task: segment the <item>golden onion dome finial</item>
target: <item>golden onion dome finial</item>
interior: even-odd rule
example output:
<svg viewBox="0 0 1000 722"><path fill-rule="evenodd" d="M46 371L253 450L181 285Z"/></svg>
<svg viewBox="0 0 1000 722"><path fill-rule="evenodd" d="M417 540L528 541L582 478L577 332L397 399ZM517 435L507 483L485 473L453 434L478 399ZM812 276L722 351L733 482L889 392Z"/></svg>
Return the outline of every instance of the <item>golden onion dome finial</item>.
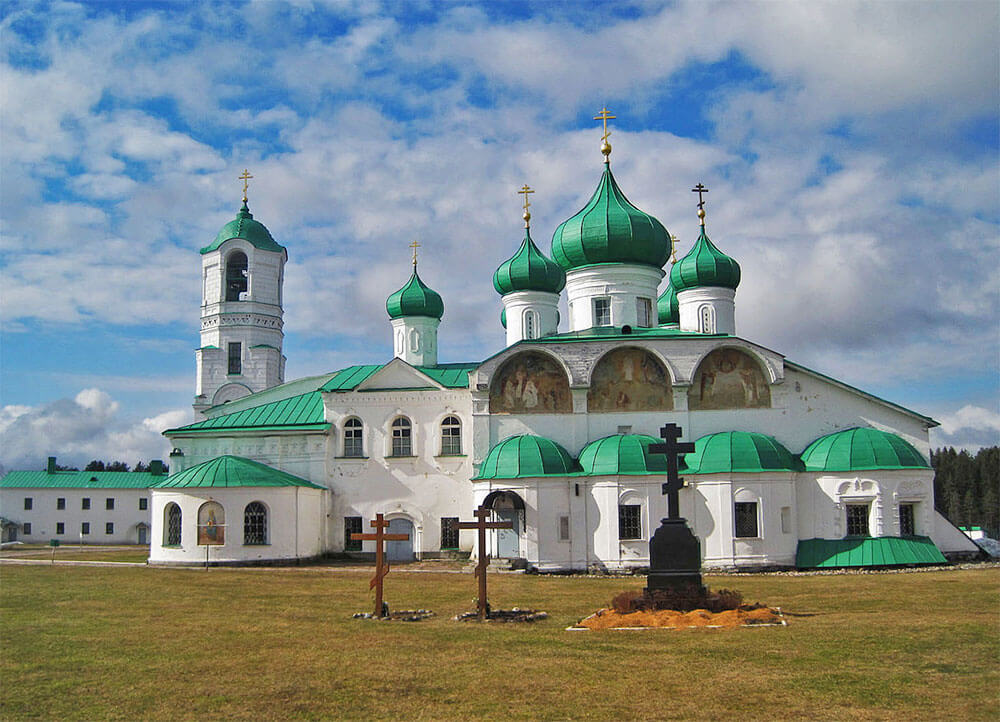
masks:
<svg viewBox="0 0 1000 722"><path fill-rule="evenodd" d="M610 112L605 106L593 120L602 120L603 124L603 130L601 152L605 158L605 163L609 163L609 158L612 148L608 140L611 133L608 129L608 125L607 121L611 119L616 119L616 116L610 114Z"/></svg>
<svg viewBox="0 0 1000 722"><path fill-rule="evenodd" d="M530 222L531 214L529 210L530 204L528 197L528 195L536 192L530 188L527 184L524 184L521 189L516 192L523 195L523 206L524 212L522 216L525 222L525 228L530 230Z"/></svg>

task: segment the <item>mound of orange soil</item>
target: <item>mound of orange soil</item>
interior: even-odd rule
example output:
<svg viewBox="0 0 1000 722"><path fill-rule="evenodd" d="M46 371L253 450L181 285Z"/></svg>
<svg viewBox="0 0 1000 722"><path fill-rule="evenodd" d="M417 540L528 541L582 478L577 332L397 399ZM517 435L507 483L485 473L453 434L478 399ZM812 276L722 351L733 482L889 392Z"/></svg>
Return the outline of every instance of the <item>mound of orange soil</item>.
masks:
<svg viewBox="0 0 1000 722"><path fill-rule="evenodd" d="M625 628L632 627L659 627L680 629L696 627L716 627L729 629L762 624L781 624L780 612L766 607L756 608L742 608L715 613L702 609L695 610L685 613L672 610L652 610L621 614L611 609L602 609L580 622L578 626L594 629Z"/></svg>

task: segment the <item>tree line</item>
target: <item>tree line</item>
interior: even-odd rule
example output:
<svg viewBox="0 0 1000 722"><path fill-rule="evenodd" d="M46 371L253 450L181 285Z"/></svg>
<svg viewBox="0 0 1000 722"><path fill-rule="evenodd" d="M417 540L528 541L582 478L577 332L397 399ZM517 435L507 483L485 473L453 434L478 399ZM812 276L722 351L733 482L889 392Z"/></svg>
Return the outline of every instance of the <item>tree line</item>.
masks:
<svg viewBox="0 0 1000 722"><path fill-rule="evenodd" d="M151 468L140 459L133 468L128 464L118 460L107 462L100 460L92 460L84 467L83 471L136 472L148 472ZM55 471L80 471L79 467L67 466L56 464ZM163 473L167 474L169 470L168 464L163 463Z"/></svg>
<svg viewBox="0 0 1000 722"><path fill-rule="evenodd" d="M952 446L931 451L931 464L935 471L935 508L956 526L980 526L992 538L1000 538L1000 446L983 447L974 455L964 450L956 451Z"/></svg>

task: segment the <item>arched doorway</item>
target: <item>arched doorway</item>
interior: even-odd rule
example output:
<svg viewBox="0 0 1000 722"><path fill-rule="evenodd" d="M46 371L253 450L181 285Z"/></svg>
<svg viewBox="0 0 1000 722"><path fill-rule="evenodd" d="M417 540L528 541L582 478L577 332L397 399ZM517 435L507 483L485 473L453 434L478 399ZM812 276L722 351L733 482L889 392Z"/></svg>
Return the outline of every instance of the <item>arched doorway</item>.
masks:
<svg viewBox="0 0 1000 722"><path fill-rule="evenodd" d="M521 557L520 543L525 524L525 507L523 499L516 493L511 491L494 491L487 495L482 505L492 510L499 521L512 521L512 529L496 529L494 533L493 555L498 558L516 559Z"/></svg>
<svg viewBox="0 0 1000 722"><path fill-rule="evenodd" d="M414 525L410 520L403 518L397 518L389 520L388 533L393 534L400 533L409 535L409 539L405 541L390 541L386 542L386 548L388 560L397 562L408 561L413 561L415 558L414 552L415 534Z"/></svg>

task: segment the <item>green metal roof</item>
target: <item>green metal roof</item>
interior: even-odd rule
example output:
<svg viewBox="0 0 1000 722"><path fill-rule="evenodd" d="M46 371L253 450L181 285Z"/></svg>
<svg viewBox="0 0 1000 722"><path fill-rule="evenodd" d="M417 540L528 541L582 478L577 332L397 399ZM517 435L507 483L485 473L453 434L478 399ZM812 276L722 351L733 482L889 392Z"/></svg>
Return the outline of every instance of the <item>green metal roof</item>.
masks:
<svg viewBox="0 0 1000 722"><path fill-rule="evenodd" d="M679 323L679 303L674 286L668 282L667 289L660 295L657 302L658 323L662 325Z"/></svg>
<svg viewBox="0 0 1000 722"><path fill-rule="evenodd" d="M357 365L348 367L339 371L330 379L320 387L320 390L326 392L336 392L351 391L370 376L382 368L383 364L376 364L374 365Z"/></svg>
<svg viewBox="0 0 1000 722"><path fill-rule="evenodd" d="M670 241L668 232L657 219L633 206L619 188L610 170L610 166L606 166L597 189L585 207L557 227L553 236L551 249L553 259L565 270L601 263L633 263L662 268L669 256Z"/></svg>
<svg viewBox="0 0 1000 722"><path fill-rule="evenodd" d="M473 479L503 479L546 476L563 476L578 472L579 468L572 456L557 443L547 438L526 434L508 438L495 445L490 451L480 467L479 474Z"/></svg>
<svg viewBox="0 0 1000 722"><path fill-rule="evenodd" d="M459 363L439 364L435 366L415 366L415 368L446 388L466 388L468 384L468 373L478 367L478 363L461 362ZM326 392L343 392L352 391L365 380L383 368L383 364L353 366L343 369L334 374L319 390Z"/></svg>
<svg viewBox="0 0 1000 722"><path fill-rule="evenodd" d="M148 472L69 471L57 471L50 473L46 471L10 471L0 481L0 488L30 488L125 489L148 488L165 479L163 474L154 475Z"/></svg>
<svg viewBox="0 0 1000 722"><path fill-rule="evenodd" d="M340 372L335 372L315 376L305 377L263 390L238 399L211 407L204 412L208 416L219 416L225 414L230 414L247 409L261 406L265 404L289 398L320 389Z"/></svg>
<svg viewBox="0 0 1000 722"><path fill-rule="evenodd" d="M807 471L848 471L882 469L926 469L931 467L916 448L895 434L871 428L852 428L824 436L814 441L802 452L801 457Z"/></svg>
<svg viewBox="0 0 1000 722"><path fill-rule="evenodd" d="M650 453L649 446L655 443L662 443L662 440L651 436L638 434L608 436L589 443L582 450L579 457L579 462L584 475L634 475L665 474L667 469L667 460L664 454Z"/></svg>
<svg viewBox="0 0 1000 722"><path fill-rule="evenodd" d="M218 249L225 241L235 238L246 240L258 249L275 252L285 252L284 248L274 240L267 228L258 221L254 220L245 201L235 219L226 224L219 232L212 244L201 249L200 253L205 254Z"/></svg>
<svg viewBox="0 0 1000 722"><path fill-rule="evenodd" d="M737 262L719 250L707 236L703 225L699 237L689 252L673 266L670 272L670 283L677 292L696 287L722 287L736 289L740 281L740 268Z"/></svg>
<svg viewBox="0 0 1000 722"><path fill-rule="evenodd" d="M326 488L304 479L243 457L225 455L201 463L163 479L155 487L159 489L172 488L208 488L257 487L282 487L295 486L322 489Z"/></svg>
<svg viewBox="0 0 1000 722"><path fill-rule="evenodd" d="M801 471L801 464L796 457L772 437L755 432L727 431L707 435L700 438L695 442L695 451L685 455L686 473L699 474L738 472L758 473L772 471Z"/></svg>
<svg viewBox="0 0 1000 722"><path fill-rule="evenodd" d="M412 316L420 316L440 319L444 312L444 305L441 296L435 291L427 286L418 276L416 266L408 282L400 289L389 296L386 302L386 309L391 319Z"/></svg>
<svg viewBox="0 0 1000 722"><path fill-rule="evenodd" d="M796 556L796 567L802 568L857 567L947 563L946 559L930 538L925 536L904 537L851 538L843 539L811 539L799 541Z"/></svg>
<svg viewBox="0 0 1000 722"><path fill-rule="evenodd" d="M318 391L312 391L300 395L226 414L165 431L165 435L194 432L211 432L249 428L260 430L300 430L313 429L320 431L330 427L326 422L322 394Z"/></svg>
<svg viewBox="0 0 1000 722"><path fill-rule="evenodd" d="M493 283L497 292L502 295L518 291L537 291L559 293L565 287L565 273L559 265L545 256L536 246L530 236L530 232L526 230L525 236L519 249L512 257L501 264L494 274Z"/></svg>

